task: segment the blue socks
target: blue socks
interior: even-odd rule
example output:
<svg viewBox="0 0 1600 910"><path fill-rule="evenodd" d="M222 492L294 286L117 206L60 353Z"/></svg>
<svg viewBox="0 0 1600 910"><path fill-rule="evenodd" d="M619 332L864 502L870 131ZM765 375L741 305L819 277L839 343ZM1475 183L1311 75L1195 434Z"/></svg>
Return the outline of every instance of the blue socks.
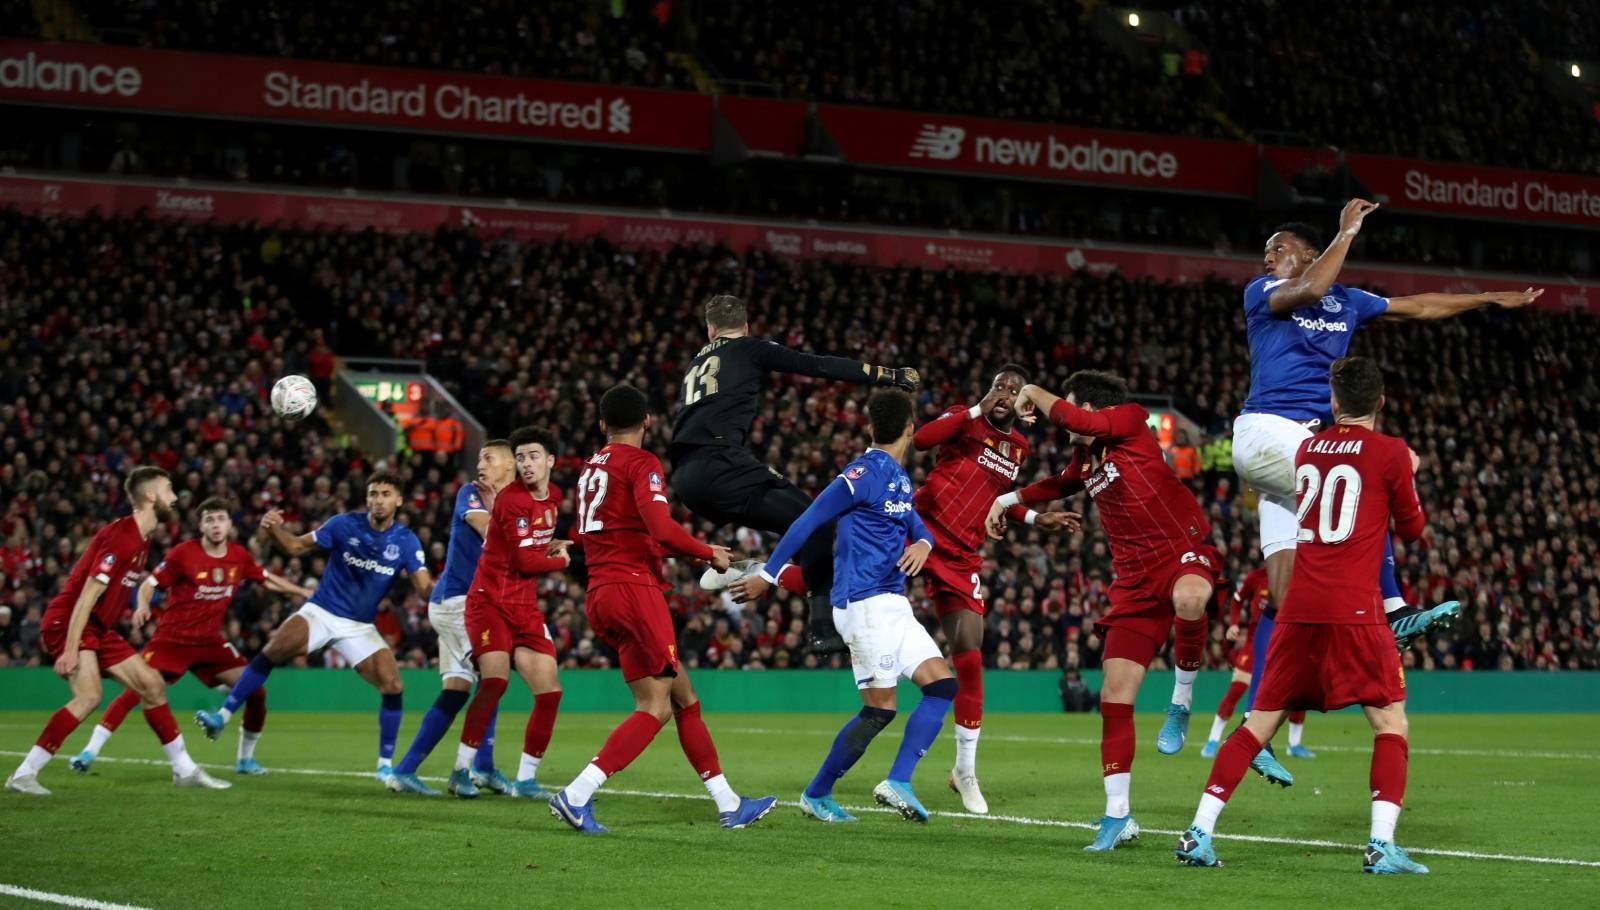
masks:
<svg viewBox="0 0 1600 910"><path fill-rule="evenodd" d="M1380 589L1387 610L1388 602L1395 598L1403 598L1403 593L1397 581L1395 560L1393 552L1392 539L1392 534L1385 534L1384 558L1380 566Z"/></svg>
<svg viewBox="0 0 1600 910"><path fill-rule="evenodd" d="M488 723L485 733L475 757L474 767L479 773L487 774L494 770L494 749L496 722L498 715L498 702Z"/></svg>
<svg viewBox="0 0 1600 910"><path fill-rule="evenodd" d="M395 768L397 774L414 774L450 728L455 718L470 699L470 693L463 691L443 690L422 718L420 727L406 753Z"/></svg>
<svg viewBox="0 0 1600 910"><path fill-rule="evenodd" d="M391 759L395 751L402 717L402 694L384 694L382 700L379 715L380 738L379 753L380 762L386 762Z"/></svg>
<svg viewBox="0 0 1600 910"><path fill-rule="evenodd" d="M275 665L262 653L257 653L248 664L224 701L223 708L229 715L235 714L248 698L263 686Z"/></svg>
<svg viewBox="0 0 1600 910"><path fill-rule="evenodd" d="M863 707L858 715L850 719L838 733L826 758L805 793L808 797L819 798L831 794L835 781L846 773L864 753L873 738L893 720L896 714L895 710Z"/></svg>
<svg viewBox="0 0 1600 910"><path fill-rule="evenodd" d="M917 765L939 735L946 715L950 709L959 688L955 678L944 678L922 687L923 697L909 718L898 753L888 776L890 780L908 783Z"/></svg>

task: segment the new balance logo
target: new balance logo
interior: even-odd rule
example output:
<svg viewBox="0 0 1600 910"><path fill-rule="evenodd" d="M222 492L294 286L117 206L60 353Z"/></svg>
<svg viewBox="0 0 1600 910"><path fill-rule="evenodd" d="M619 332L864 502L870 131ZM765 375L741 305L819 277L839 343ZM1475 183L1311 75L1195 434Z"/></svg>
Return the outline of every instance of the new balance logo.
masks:
<svg viewBox="0 0 1600 910"><path fill-rule="evenodd" d="M951 160L959 157L965 136L965 129L955 126L946 126L940 127L933 124L925 124L913 143L908 157L917 158L928 158L936 160Z"/></svg>

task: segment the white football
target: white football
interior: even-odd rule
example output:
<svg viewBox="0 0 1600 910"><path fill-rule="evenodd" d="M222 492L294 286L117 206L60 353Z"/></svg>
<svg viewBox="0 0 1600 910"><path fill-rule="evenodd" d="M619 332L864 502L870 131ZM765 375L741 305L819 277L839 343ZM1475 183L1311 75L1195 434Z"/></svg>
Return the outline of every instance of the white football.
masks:
<svg viewBox="0 0 1600 910"><path fill-rule="evenodd" d="M318 399L314 385L305 375L295 375L282 376L273 386L270 396L271 406L277 415L287 420L296 421L309 416L316 408Z"/></svg>

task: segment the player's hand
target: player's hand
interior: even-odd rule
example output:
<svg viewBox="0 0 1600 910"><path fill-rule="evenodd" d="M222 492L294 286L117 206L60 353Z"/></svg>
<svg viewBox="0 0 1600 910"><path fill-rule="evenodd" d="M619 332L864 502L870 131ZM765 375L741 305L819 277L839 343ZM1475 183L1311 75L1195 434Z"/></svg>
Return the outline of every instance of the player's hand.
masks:
<svg viewBox="0 0 1600 910"><path fill-rule="evenodd" d="M742 604L758 599L766 594L771 587L770 583L757 572L727 586L727 591L734 602Z"/></svg>
<svg viewBox="0 0 1600 910"><path fill-rule="evenodd" d="M560 557L564 559L564 564L570 566L572 559L569 549L573 544L572 540L556 539L549 544L546 551L546 555L552 557Z"/></svg>
<svg viewBox="0 0 1600 910"><path fill-rule="evenodd" d="M1031 383L1023 387L1019 392L1016 399L1015 406L1019 419L1030 425L1038 418L1038 409L1030 393L1036 388Z"/></svg>
<svg viewBox="0 0 1600 910"><path fill-rule="evenodd" d="M79 652L75 649L66 649L57 660L54 667L55 671L59 676L69 679L75 672L79 664Z"/></svg>
<svg viewBox="0 0 1600 910"><path fill-rule="evenodd" d="M926 541L918 540L906 547L897 563L897 568L910 577L919 574L931 553L932 547Z"/></svg>
<svg viewBox="0 0 1600 910"><path fill-rule="evenodd" d="M891 371L892 375L888 383L894 387L909 392L915 392L920 388L921 384L920 374L918 370L912 367L901 367Z"/></svg>
<svg viewBox="0 0 1600 910"><path fill-rule="evenodd" d="M1343 209L1340 216L1340 231L1353 237L1355 233L1359 232L1365 217L1379 207L1378 203L1354 197Z"/></svg>
<svg viewBox="0 0 1600 910"><path fill-rule="evenodd" d="M1241 631L1240 627L1235 624L1230 624L1226 630L1225 637L1227 641L1237 643L1240 641Z"/></svg>
<svg viewBox="0 0 1600 910"><path fill-rule="evenodd" d="M1064 511L1053 511L1040 514L1035 518L1034 527L1044 531L1055 533L1063 531L1075 533L1081 529L1082 514Z"/></svg>
<svg viewBox="0 0 1600 910"><path fill-rule="evenodd" d="M1417 472L1420 466L1420 457L1415 451L1415 450L1408 447L1408 452L1410 460L1411 468L1414 474Z"/></svg>
<svg viewBox="0 0 1600 910"><path fill-rule="evenodd" d="M1519 308L1533 303L1544 293L1544 289L1530 287L1520 292L1501 292L1487 293L1483 295L1488 301L1499 307L1511 309Z"/></svg>
<svg viewBox="0 0 1600 910"><path fill-rule="evenodd" d="M990 537L997 540L1003 539L1007 524L1006 517L1006 508L997 500L991 504L985 520L985 529Z"/></svg>
<svg viewBox="0 0 1600 910"><path fill-rule="evenodd" d="M270 531L285 524L285 519L283 513L280 509L274 508L266 512L262 517L260 523L260 529L263 531Z"/></svg>
<svg viewBox="0 0 1600 910"><path fill-rule="evenodd" d="M712 555L710 564L714 569L720 572L728 570L731 564L732 558L731 550L727 547L718 545L711 545Z"/></svg>
<svg viewBox="0 0 1600 910"><path fill-rule="evenodd" d="M485 509L492 512L496 494L491 485L484 480L480 479L475 485L479 499Z"/></svg>
<svg viewBox="0 0 1600 910"><path fill-rule="evenodd" d="M131 618L132 627L136 629L140 628L150 622L152 612L149 606L148 605L136 608Z"/></svg>

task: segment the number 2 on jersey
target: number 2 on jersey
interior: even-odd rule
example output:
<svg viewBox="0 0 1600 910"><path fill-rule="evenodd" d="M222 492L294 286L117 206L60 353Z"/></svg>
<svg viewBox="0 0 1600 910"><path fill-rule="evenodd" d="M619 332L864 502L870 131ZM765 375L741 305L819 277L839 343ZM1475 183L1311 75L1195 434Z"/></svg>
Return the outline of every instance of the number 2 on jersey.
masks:
<svg viewBox="0 0 1600 910"><path fill-rule="evenodd" d="M713 355L698 365L692 366L685 376L684 385L684 407L691 406L706 396L715 395L719 390L717 376L720 365L720 357Z"/></svg>
<svg viewBox="0 0 1600 910"><path fill-rule="evenodd" d="M603 530L604 524L597 516L600 507L606 496L609 480L608 472L598 467L590 467L579 478L577 489L577 500L580 533L591 533Z"/></svg>
<svg viewBox="0 0 1600 910"><path fill-rule="evenodd" d="M1300 542L1320 541L1325 544L1338 544L1348 538L1355 529L1357 510L1362 489L1362 480L1359 471L1350 464L1339 464L1330 469L1325 477L1314 464L1303 464L1296 471L1296 485L1299 498L1297 521L1301 526L1298 536ZM1307 525L1307 515L1320 504L1318 511L1316 531Z"/></svg>

